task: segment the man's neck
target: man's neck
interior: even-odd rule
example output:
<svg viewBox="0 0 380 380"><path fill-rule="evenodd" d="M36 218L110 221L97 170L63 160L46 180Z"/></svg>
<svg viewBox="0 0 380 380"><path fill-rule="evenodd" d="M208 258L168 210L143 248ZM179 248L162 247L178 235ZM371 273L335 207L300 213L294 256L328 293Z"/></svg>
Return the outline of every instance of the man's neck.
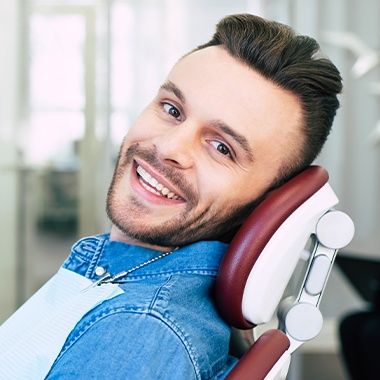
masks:
<svg viewBox="0 0 380 380"><path fill-rule="evenodd" d="M110 235L110 240L117 241L129 244L143 247L158 251L167 252L171 251L176 248L170 247L164 247L150 244L144 243L136 239L131 238L114 225L112 225Z"/></svg>

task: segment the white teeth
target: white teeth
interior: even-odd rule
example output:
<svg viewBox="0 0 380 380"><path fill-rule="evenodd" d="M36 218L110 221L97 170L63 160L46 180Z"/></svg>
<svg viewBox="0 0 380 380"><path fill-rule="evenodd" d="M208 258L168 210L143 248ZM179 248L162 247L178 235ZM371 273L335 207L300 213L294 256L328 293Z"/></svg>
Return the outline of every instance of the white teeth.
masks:
<svg viewBox="0 0 380 380"><path fill-rule="evenodd" d="M152 178L150 174L144 170L141 166L138 166L137 171L137 172L145 181L149 183L150 179Z"/></svg>
<svg viewBox="0 0 380 380"><path fill-rule="evenodd" d="M142 181L140 181L140 182L145 189L157 195L162 195L157 191L156 191L151 187L147 185Z"/></svg>
<svg viewBox="0 0 380 380"><path fill-rule="evenodd" d="M149 184L153 186L154 187L156 187L158 185L158 181L154 178L153 177L149 180Z"/></svg>
<svg viewBox="0 0 380 380"><path fill-rule="evenodd" d="M145 189L157 195L166 196L167 198L176 200L180 198L180 197L173 192L170 191L170 190L160 183L140 166L138 166L136 170L139 175L141 176L144 181L143 182L140 178L140 183L142 184ZM145 183L147 183L152 186L149 186Z"/></svg>

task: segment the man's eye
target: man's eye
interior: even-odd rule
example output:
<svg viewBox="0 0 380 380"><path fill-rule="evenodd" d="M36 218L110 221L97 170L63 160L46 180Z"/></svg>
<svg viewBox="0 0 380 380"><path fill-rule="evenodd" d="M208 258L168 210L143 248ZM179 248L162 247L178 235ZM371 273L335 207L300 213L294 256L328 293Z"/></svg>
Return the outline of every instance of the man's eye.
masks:
<svg viewBox="0 0 380 380"><path fill-rule="evenodd" d="M227 156L231 157L231 153L229 148L224 144L218 141L210 141L210 144L220 153Z"/></svg>
<svg viewBox="0 0 380 380"><path fill-rule="evenodd" d="M177 108L172 105L168 103L163 103L163 107L166 112L171 116L179 120L180 120L181 116L181 114Z"/></svg>

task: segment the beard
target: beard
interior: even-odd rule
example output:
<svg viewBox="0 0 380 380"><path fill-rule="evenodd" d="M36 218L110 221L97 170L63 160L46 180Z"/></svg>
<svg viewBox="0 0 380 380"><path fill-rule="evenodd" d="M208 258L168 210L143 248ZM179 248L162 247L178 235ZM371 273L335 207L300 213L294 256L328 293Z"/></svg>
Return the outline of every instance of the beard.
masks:
<svg viewBox="0 0 380 380"><path fill-rule="evenodd" d="M182 172L171 166L164 165L157 159L157 155L154 149L142 148L137 143L129 147L124 156L120 150L116 166L107 196L106 210L108 217L115 226L127 236L142 243L165 247L181 247L198 241L217 240L224 242L229 242L239 227L257 204L257 199L246 205L223 207L223 209L208 208L196 214L193 211L198 203L198 196L196 191L186 179ZM178 188L186 199L185 209L177 216L159 224L154 222L154 214L149 217L152 223L147 224L144 206L131 196L127 202L120 201L119 192L120 183L127 172L128 166L133 165L134 157L142 158Z"/></svg>

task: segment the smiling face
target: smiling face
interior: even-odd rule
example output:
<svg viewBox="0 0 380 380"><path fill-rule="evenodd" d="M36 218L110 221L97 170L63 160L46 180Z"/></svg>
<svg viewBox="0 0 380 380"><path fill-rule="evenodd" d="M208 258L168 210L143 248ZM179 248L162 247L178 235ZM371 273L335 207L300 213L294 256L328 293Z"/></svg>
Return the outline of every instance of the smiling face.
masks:
<svg viewBox="0 0 380 380"><path fill-rule="evenodd" d="M118 162L107 200L107 212L113 224L110 238L161 249L184 245L201 240L217 239L240 223L246 206L251 204L267 190L282 167L299 153L303 139L301 128L301 108L297 98L292 94L278 87L230 55L222 47L209 47L186 56L175 65L154 99L130 128L121 148Z"/></svg>

